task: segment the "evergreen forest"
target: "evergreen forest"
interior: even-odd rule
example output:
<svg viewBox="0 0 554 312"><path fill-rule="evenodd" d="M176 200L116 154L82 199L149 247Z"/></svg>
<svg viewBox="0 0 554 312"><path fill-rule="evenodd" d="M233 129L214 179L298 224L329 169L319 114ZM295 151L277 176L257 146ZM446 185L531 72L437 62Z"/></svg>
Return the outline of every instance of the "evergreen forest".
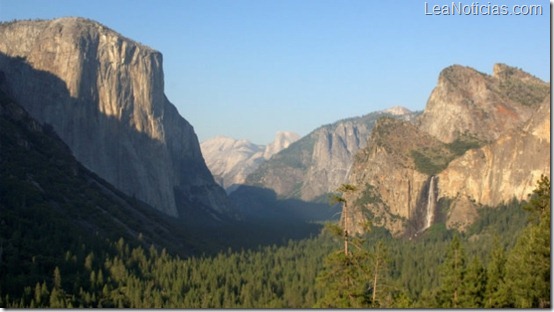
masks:
<svg viewBox="0 0 554 312"><path fill-rule="evenodd" d="M465 234L447 230L443 224L435 224L423 235L413 240L392 238L384 229L374 228L366 236L350 238L350 252L344 254L339 226L328 224L320 234L311 237L252 248L230 249L216 253L182 257L152 245L148 248L120 239L116 241L65 237L70 244L64 252L56 255L46 251L64 245L64 236L37 232L33 227L17 224L2 211L1 306L9 308L69 307L142 308L348 308L491 308L510 307L517 308L550 308L550 180L543 176L528 202L513 202L497 207L482 208L480 219ZM16 253L19 245L33 244L31 239L41 237L45 240L32 252Z"/></svg>
<svg viewBox="0 0 554 312"><path fill-rule="evenodd" d="M184 227L175 220L164 216L134 198L126 196L79 164L49 126L39 125L0 91L0 305L5 308L123 308L436 308L550 308L550 180L544 175L537 183L534 191L525 202L512 201L496 207L481 207L477 221L463 233L447 229L444 222L437 222L415 238L394 238L383 228L373 227L363 236L346 237L340 223L308 223L283 220L244 223L230 223L211 228ZM344 204L344 199L337 194L336 199ZM440 209L449 206L439 202Z"/></svg>

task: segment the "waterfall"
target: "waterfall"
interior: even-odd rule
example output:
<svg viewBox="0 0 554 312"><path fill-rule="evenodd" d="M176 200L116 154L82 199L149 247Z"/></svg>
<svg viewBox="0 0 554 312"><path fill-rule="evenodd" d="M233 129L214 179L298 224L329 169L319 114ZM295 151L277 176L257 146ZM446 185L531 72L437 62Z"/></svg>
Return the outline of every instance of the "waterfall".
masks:
<svg viewBox="0 0 554 312"><path fill-rule="evenodd" d="M430 227L432 224L434 217L436 201L435 182L435 176L432 176L429 183L428 194L426 210L426 217L424 226L421 231L423 231Z"/></svg>

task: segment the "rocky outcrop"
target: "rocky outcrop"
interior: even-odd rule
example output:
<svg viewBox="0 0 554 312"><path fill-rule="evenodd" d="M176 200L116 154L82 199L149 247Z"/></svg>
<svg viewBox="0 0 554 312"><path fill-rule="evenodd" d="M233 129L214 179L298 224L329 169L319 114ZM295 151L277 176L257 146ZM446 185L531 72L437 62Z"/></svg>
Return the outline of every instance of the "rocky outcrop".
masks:
<svg viewBox="0 0 554 312"><path fill-rule="evenodd" d="M549 92L548 84L518 69L502 64L495 64L492 76L481 73L471 68L454 65L443 70L440 74L437 85L430 95L424 112L420 118L420 128L443 141L449 143L454 141L462 135L469 134L482 141L494 141L503 133L510 129L516 128L525 122L532 114L535 106L541 102Z"/></svg>
<svg viewBox="0 0 554 312"><path fill-rule="evenodd" d="M461 157L455 160L442 172L438 175L439 183L439 197L454 198L454 206L447 221L447 226L462 229L472 222L476 216L474 212L476 204L495 206L513 199L520 200L525 200L535 187L541 175L549 175L550 169L550 98L549 95L535 112L528 122L518 129L514 129L502 135L493 143L478 149L470 150Z"/></svg>
<svg viewBox="0 0 554 312"><path fill-rule="evenodd" d="M274 140L264 148L263 157L265 160L269 160L272 156L276 154L282 150L288 147L293 143L300 139L299 135L293 132L284 131L277 132Z"/></svg>
<svg viewBox="0 0 554 312"><path fill-rule="evenodd" d="M246 140L237 140L232 138L221 136L210 139L201 143L202 153L207 165L217 182L226 189L228 193L234 191L239 185L244 183L247 176L260 166L260 164L271 158L273 155L286 148L292 143L300 139L296 133L281 131L277 133L274 141L266 146L261 145L257 145Z"/></svg>
<svg viewBox="0 0 554 312"><path fill-rule="evenodd" d="M364 116L342 120L330 125L320 127L274 156L267 162L263 164L247 178L246 184L271 189L275 191L280 198L297 198L308 201L316 200L320 197L330 192L334 192L338 186L346 181L355 153L361 148L365 147L368 138L377 119L383 116L393 116L400 119L412 119L416 114L404 109L396 109L395 112L375 112Z"/></svg>
<svg viewBox="0 0 554 312"><path fill-rule="evenodd" d="M203 210L213 216L224 215L228 212L227 199L224 192L214 181L203 160L197 138L191 125L179 115L176 109L165 97L161 53L135 42L96 22L79 18L63 18L50 21L22 21L0 24L0 69L3 73L8 93L26 108L34 118L53 127L81 163L126 193L142 200L168 215L187 218L187 213L194 210Z"/></svg>
<svg viewBox="0 0 554 312"><path fill-rule="evenodd" d="M550 170L550 106L549 85L526 73L505 65L495 65L493 76L487 76L467 67L453 66L442 71L438 85L430 96L426 109L415 125L390 119L379 120L373 131L367 147L358 152L348 182L358 187L358 191L344 195L351 207L349 230L359 233L364 231L364 224L369 222L386 227L396 236L403 235L414 236L430 227L438 218L439 212L437 206L440 202L449 203L446 216L440 216L448 227L463 230L478 217L477 207L483 205L494 206L513 199L524 200L532 190L541 174L548 174Z"/></svg>
<svg viewBox="0 0 554 312"><path fill-rule="evenodd" d="M436 202L436 197L429 199L430 195L434 197L436 186L432 172L426 172L422 169L415 152L420 152L423 157L440 156L452 154L447 145L430 135L420 130L411 123L390 118L381 118L377 123L365 148L360 150L355 157L348 183L356 186L358 191L344 195L346 200L351 203L353 216L348 228L354 233L363 233L366 221L371 220L375 225L387 227L393 235L400 235L408 231L412 234L425 230L429 225L425 219L433 213ZM429 204L432 209L428 212Z"/></svg>

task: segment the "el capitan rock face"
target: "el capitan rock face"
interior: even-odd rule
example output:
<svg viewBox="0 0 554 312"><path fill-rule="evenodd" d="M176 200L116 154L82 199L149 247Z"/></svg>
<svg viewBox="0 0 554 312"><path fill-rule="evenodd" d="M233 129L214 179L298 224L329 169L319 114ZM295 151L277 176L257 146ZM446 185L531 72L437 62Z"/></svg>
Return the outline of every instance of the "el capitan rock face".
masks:
<svg viewBox="0 0 554 312"><path fill-rule="evenodd" d="M0 66L8 93L29 111L32 116L41 122L51 124L79 161L125 193L138 198L169 215L187 218L187 213L194 210L202 210L217 218L228 213L228 203L224 191L216 185L203 160L197 138L191 125L179 115L176 109L164 95L164 80L162 66L162 55L158 52L124 37L99 23L81 18L62 18L50 21L20 21L0 25Z"/></svg>
<svg viewBox="0 0 554 312"><path fill-rule="evenodd" d="M451 199L451 205L443 218L449 228L463 230L477 218L477 205L495 206L513 199L525 200L541 174L550 174L550 107L549 84L542 81L520 70L498 63L494 68L492 77L466 67L452 66L442 71L438 85L430 96L426 109L414 125L387 119L379 120L366 147L358 151L348 182L357 186L359 191L345 195L350 205L349 228L354 232L363 232L363 225L368 221L384 226L396 236L404 235L411 236L423 231L435 222L438 214L437 205L441 199Z"/></svg>

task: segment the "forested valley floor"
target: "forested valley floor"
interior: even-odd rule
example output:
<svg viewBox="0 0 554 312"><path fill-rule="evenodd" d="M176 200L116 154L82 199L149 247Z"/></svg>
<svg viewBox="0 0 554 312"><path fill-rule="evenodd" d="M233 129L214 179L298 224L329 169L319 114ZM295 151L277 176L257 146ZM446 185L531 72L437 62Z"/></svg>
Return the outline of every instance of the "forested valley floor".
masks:
<svg viewBox="0 0 554 312"><path fill-rule="evenodd" d="M195 308L299 308L322 307L377 307L381 308L482 307L550 307L550 181L543 177L529 202L513 202L499 207L482 209L480 219L465 234L447 230L443 224L436 224L415 239L394 239L384 229L374 228L368 235L351 240L351 253L343 254L341 238L326 230L313 237L251 248L230 249L217 253L182 257L153 246L148 248L128 242L122 238L116 241L75 237L61 232L45 214L40 233L26 222L24 216L18 211L1 212L3 242L0 257L0 306L10 308L66 307ZM29 253L28 245L32 245L34 252ZM40 244L35 243L38 236L42 238Z"/></svg>

